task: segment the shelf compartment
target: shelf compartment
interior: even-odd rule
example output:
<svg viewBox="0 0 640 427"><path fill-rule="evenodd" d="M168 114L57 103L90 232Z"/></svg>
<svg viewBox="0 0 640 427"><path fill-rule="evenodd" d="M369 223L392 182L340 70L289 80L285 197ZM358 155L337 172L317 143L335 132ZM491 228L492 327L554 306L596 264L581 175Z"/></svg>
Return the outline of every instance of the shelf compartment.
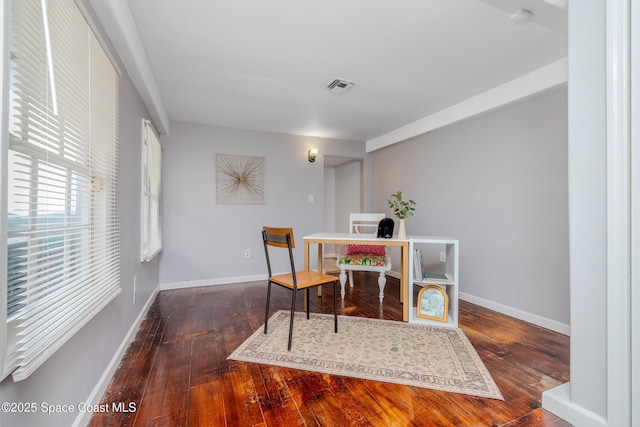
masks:
<svg viewBox="0 0 640 427"><path fill-rule="evenodd" d="M444 327L458 327L458 258L459 252L457 239L446 237L409 236L409 263L411 270L408 296L409 312L409 322ZM417 308L414 304L415 298L414 285L420 287L428 285L437 285L442 287L448 295L448 314L446 322L421 317L417 317ZM445 252L445 260L442 273L434 273L440 269L440 261L432 262L425 267L421 261L434 261L430 258L443 248ZM423 279L416 279L416 268L419 268L418 273ZM424 274L433 273L435 277L424 277ZM422 252L428 255L426 259L422 260ZM425 249L419 252L417 258L415 249ZM443 259L442 255L438 258Z"/></svg>

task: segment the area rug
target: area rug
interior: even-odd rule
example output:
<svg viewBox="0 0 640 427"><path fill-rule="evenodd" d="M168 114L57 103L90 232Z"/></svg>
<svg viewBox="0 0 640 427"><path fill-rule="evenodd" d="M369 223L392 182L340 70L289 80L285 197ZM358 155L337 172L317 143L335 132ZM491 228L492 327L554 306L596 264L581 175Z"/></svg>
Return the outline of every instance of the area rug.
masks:
<svg viewBox="0 0 640 427"><path fill-rule="evenodd" d="M346 376L504 400L493 379L466 336L461 329L339 315L338 322L338 333L334 334L333 315L313 313L308 321L304 312L295 313L292 351L287 351L289 324L289 311L280 310L269 319L268 334L263 333L263 326L256 331L231 354L228 359L287 367L336 375Z"/></svg>

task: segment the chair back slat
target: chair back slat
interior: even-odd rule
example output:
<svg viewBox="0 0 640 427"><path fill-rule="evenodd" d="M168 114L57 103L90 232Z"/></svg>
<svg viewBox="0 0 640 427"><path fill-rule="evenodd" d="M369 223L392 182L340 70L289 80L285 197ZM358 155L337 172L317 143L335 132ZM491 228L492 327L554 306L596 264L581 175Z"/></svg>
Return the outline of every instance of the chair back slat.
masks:
<svg viewBox="0 0 640 427"><path fill-rule="evenodd" d="M290 237L291 248L295 248L294 237L292 228L276 227L263 227L263 232L265 235L265 241L267 245L279 247L283 248L287 248L290 246L287 242L287 233Z"/></svg>
<svg viewBox="0 0 640 427"><path fill-rule="evenodd" d="M350 213L350 233L377 236L378 226L380 220L384 219L386 215L383 213Z"/></svg>
<svg viewBox="0 0 640 427"><path fill-rule="evenodd" d="M276 227L269 227L265 226L262 231L269 276L272 276L272 270L268 247L271 246L281 248L288 249L290 266L294 287L295 289L297 286L297 280L293 252L293 248L295 247L292 228Z"/></svg>

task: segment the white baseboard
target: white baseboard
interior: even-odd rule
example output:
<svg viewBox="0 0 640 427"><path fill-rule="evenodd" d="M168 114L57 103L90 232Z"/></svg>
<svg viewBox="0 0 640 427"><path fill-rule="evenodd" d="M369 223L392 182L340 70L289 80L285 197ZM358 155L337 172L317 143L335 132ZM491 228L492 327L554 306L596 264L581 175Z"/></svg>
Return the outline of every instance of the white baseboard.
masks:
<svg viewBox="0 0 640 427"><path fill-rule="evenodd" d="M396 279L400 280L401 277L400 272L394 271L395 270L390 270L386 272L386 275L392 277L396 278Z"/></svg>
<svg viewBox="0 0 640 427"><path fill-rule="evenodd" d="M570 382L568 382L543 392L542 397L542 408L554 414L576 426L583 427L606 427L608 424L606 419L591 412L571 401L570 386Z"/></svg>
<svg viewBox="0 0 640 427"><path fill-rule="evenodd" d="M468 294L460 292L458 298L495 311L566 335L570 335L570 326L566 324L531 313L485 299ZM267 280L267 274L242 276L213 279L206 279L202 280L162 283L160 285L160 290L168 290L228 284L259 281ZM400 273L396 271L390 270L385 274L400 280Z"/></svg>
<svg viewBox="0 0 640 427"><path fill-rule="evenodd" d="M124 338L109 364L103 373L100 379L89 396L85 401L90 405L94 405L98 404L106 391L116 370L118 367L130 344L133 340L139 328L154 300L158 292L157 288L150 296L140 313ZM91 411L81 411L71 426L76 427L88 425L93 414Z"/></svg>
<svg viewBox="0 0 640 427"><path fill-rule="evenodd" d="M570 325L550 319L509 306L459 291L459 299L464 300L483 307L533 324L565 335L570 336ZM386 273L389 276L400 280L400 273L392 270Z"/></svg>
<svg viewBox="0 0 640 427"><path fill-rule="evenodd" d="M570 325L535 314L531 313L509 306L465 293L459 291L459 298L469 302L492 310L533 324L562 334L570 336Z"/></svg>
<svg viewBox="0 0 640 427"><path fill-rule="evenodd" d="M160 290L169 290L199 287L217 285L221 285L237 283L267 280L268 278L267 274L261 274L258 275L230 277L215 279L209 279L190 281L173 282L163 283L160 284Z"/></svg>

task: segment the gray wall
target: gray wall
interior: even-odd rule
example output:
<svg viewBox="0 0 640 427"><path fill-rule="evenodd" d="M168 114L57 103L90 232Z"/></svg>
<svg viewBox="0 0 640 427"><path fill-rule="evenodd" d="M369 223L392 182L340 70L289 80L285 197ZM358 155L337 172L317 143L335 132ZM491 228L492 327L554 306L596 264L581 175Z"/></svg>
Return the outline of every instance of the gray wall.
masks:
<svg viewBox="0 0 640 427"><path fill-rule="evenodd" d="M0 402L28 402L76 405L80 402L87 402L142 310L146 303L158 288L158 259L142 265L139 261L140 212L141 198L141 119L149 116L138 94L124 71L120 83L120 120L119 179L118 196L121 232L121 282L122 292L103 310L26 380L14 383L10 377L0 383ZM34 414L20 414L0 413L0 424L5 427L18 426L69 426L80 416L84 415L77 412L48 415L39 412ZM133 304L133 278L137 276L137 304Z"/></svg>
<svg viewBox="0 0 640 427"><path fill-rule="evenodd" d="M300 248L296 252L296 263L301 268L303 263L302 236L324 230L324 155L363 157L365 149L364 142L347 141L250 131L172 122L170 135L161 137L163 148L163 195L164 250L161 254L160 281L163 287L172 287L254 280L267 274L260 231L263 225L294 227L295 239ZM218 153L223 154L265 156L265 205L216 205L215 176L215 158ZM307 162L307 149L317 147L320 153L315 163ZM251 249L251 259L244 258L244 249ZM308 194L314 194L314 203L308 203Z"/></svg>
<svg viewBox="0 0 640 427"><path fill-rule="evenodd" d="M567 178L567 93L564 87L510 105L371 153L373 173L373 209L393 215L385 202L388 196L398 190L417 202L416 215L406 220L407 234L412 235L443 235L458 238L460 242L460 292L565 325L569 323L569 274Z"/></svg>

